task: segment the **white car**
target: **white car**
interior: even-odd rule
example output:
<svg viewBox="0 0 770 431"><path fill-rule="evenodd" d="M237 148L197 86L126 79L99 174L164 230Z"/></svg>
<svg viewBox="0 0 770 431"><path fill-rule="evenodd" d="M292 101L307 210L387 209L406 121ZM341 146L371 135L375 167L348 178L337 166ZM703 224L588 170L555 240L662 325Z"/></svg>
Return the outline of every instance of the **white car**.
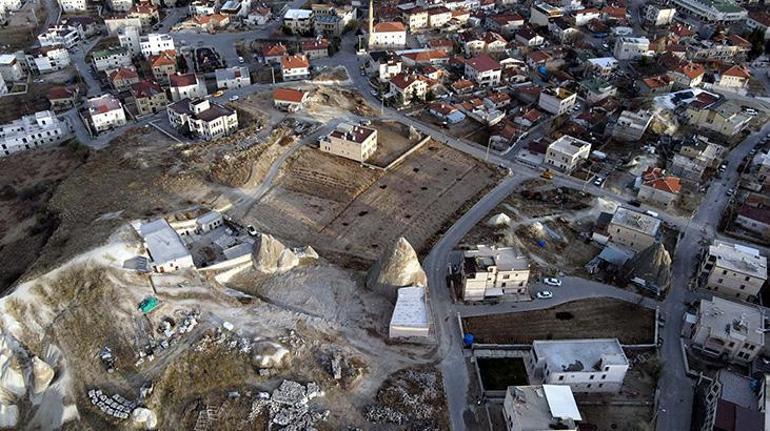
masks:
<svg viewBox="0 0 770 431"><path fill-rule="evenodd" d="M543 279L543 283L550 286L560 287L562 285L562 281L556 278L550 277Z"/></svg>
<svg viewBox="0 0 770 431"><path fill-rule="evenodd" d="M250 236L256 236L258 232L257 232L256 228L252 225L248 225L246 228L247 231Z"/></svg>
<svg viewBox="0 0 770 431"><path fill-rule="evenodd" d="M553 293L551 291L545 290L544 291L540 291L536 293L536 297L539 299L549 299L553 297Z"/></svg>
<svg viewBox="0 0 770 431"><path fill-rule="evenodd" d="M245 63L245 59L241 56L238 57L238 62L241 64Z"/></svg>
<svg viewBox="0 0 770 431"><path fill-rule="evenodd" d="M229 98L230 103L231 102L233 102L239 100L239 96L238 95L234 95Z"/></svg>

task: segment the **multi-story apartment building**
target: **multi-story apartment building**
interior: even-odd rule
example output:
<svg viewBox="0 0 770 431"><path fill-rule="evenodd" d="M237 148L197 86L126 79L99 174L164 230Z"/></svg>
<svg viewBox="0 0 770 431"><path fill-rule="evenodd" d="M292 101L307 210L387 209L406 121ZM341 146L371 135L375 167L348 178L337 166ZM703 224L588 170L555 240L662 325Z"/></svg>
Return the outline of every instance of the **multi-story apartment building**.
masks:
<svg viewBox="0 0 770 431"><path fill-rule="evenodd" d="M33 49L27 53L27 63L34 72L40 74L44 74L53 72L64 69L70 65L70 55L68 50L62 46L50 46L48 47L42 47L38 49Z"/></svg>
<svg viewBox="0 0 770 431"><path fill-rule="evenodd" d="M441 6L436 6L428 9L428 25L432 28L439 28L447 24L452 18L452 12L445 7Z"/></svg>
<svg viewBox="0 0 770 431"><path fill-rule="evenodd" d="M411 104L413 100L425 100L427 93L427 81L420 75L413 73L402 72L390 78L389 85L390 93L403 105Z"/></svg>
<svg viewBox="0 0 770 431"><path fill-rule="evenodd" d="M237 130L238 126L238 119L237 114L234 110L217 103L211 102L207 99L183 99L168 106L167 111L168 119L172 126L179 130L204 139L209 140L225 136Z"/></svg>
<svg viewBox="0 0 770 431"><path fill-rule="evenodd" d="M285 13L282 21L284 28L288 29L297 34L307 33L313 31L314 27L313 19L314 15L313 10L300 9L288 9Z"/></svg>
<svg viewBox="0 0 770 431"><path fill-rule="evenodd" d="M127 121L123 107L120 101L114 96L110 94L106 94L101 96L95 97L87 100L85 104L85 109L92 128L94 132L98 133L115 127L119 127L125 125Z"/></svg>
<svg viewBox="0 0 770 431"><path fill-rule="evenodd" d="M761 256L759 250L746 246L716 240L704 252L701 265L700 278L703 287L722 295L746 300L752 297L756 298L767 280L768 272L766 256Z"/></svg>
<svg viewBox="0 0 770 431"><path fill-rule="evenodd" d="M724 359L730 362L743 363L751 363L765 346L765 318L764 313L754 305L730 301L716 296L709 300L705 299L701 300L695 323L692 327L690 335L693 347L705 354Z"/></svg>
<svg viewBox="0 0 770 431"><path fill-rule="evenodd" d="M659 27L668 25L672 23L676 14L676 8L661 2L651 2L646 4L644 11L644 21L649 25Z"/></svg>
<svg viewBox="0 0 770 431"><path fill-rule="evenodd" d="M647 56L651 54L649 47L650 43L646 37L621 37L616 40L613 51L614 57L619 60L635 60L644 56Z"/></svg>
<svg viewBox="0 0 770 431"><path fill-rule="evenodd" d="M120 46L127 48L132 57L138 56L141 52L141 47L140 43L141 37L141 28L134 26L125 26L118 29L117 34Z"/></svg>
<svg viewBox="0 0 770 431"><path fill-rule="evenodd" d="M691 16L707 22L724 22L741 21L746 19L748 15L747 11L731 0L672 0L674 4L681 13L686 16Z"/></svg>
<svg viewBox="0 0 770 431"><path fill-rule="evenodd" d="M557 429L568 431L577 431L577 425L582 419L570 387L563 385L535 385L531 386L511 386L507 388L503 406L503 414L508 431L540 431Z"/></svg>
<svg viewBox="0 0 770 431"><path fill-rule="evenodd" d="M57 118L52 111L41 111L34 114L24 116L8 124L0 125L0 157L48 145L56 145L70 138L72 134L67 123Z"/></svg>
<svg viewBox="0 0 770 431"><path fill-rule="evenodd" d="M748 127L752 119L752 117L745 113L742 109L739 103L731 100L725 100L705 108L698 106L689 106L684 114L691 125L718 133L726 137L731 137L736 136Z"/></svg>
<svg viewBox="0 0 770 431"><path fill-rule="evenodd" d="M591 148L591 144L568 135L564 135L550 144L546 151L544 162L547 167L553 167L562 171L569 172L575 169L582 160L588 159Z"/></svg>
<svg viewBox="0 0 770 431"><path fill-rule="evenodd" d="M535 379L543 384L564 385L569 385L573 392L619 392L623 384L625 376L629 368L629 362L618 340L614 339L590 339L533 341L529 364L533 371Z"/></svg>
<svg viewBox="0 0 770 431"><path fill-rule="evenodd" d="M241 88L245 86L251 85L251 81L248 67L242 66L233 66L233 67L214 70L218 89L226 89Z"/></svg>
<svg viewBox="0 0 770 431"><path fill-rule="evenodd" d="M83 37L82 31L77 27L66 25L55 25L50 27L44 32L38 35L38 42L43 47L49 46L62 45L69 49L73 48Z"/></svg>
<svg viewBox="0 0 770 431"><path fill-rule="evenodd" d="M561 8L547 3L535 2L530 8L530 16L529 20L530 24L537 26L542 26L544 27L557 18L563 16L563 12Z"/></svg>
<svg viewBox="0 0 770 431"><path fill-rule="evenodd" d="M652 120L652 113L647 110L632 111L628 110L624 110L616 122L612 130L612 136L617 139L629 142L635 142L640 140L649 126Z"/></svg>
<svg viewBox="0 0 770 431"><path fill-rule="evenodd" d="M139 42L140 46L141 54L146 58L154 55L158 55L163 52L171 51L175 50L175 45L172 37L168 34L151 33L141 37Z"/></svg>
<svg viewBox="0 0 770 431"><path fill-rule="evenodd" d="M512 247L499 248L492 246L479 245L476 249L465 251L462 265L460 269L463 281L462 298L466 301L479 301L489 298L495 298L506 297L518 300L531 300L527 285L530 273L529 263L527 258Z"/></svg>
<svg viewBox="0 0 770 431"><path fill-rule="evenodd" d="M21 81L25 76L24 68L22 65L23 60L12 54L0 54L0 75L6 82Z"/></svg>
<svg viewBox="0 0 770 431"><path fill-rule="evenodd" d="M175 75L177 72L177 63L175 54L170 52L162 53L156 56L152 56L148 59L152 72L154 78L160 83L165 84L169 84L169 76Z"/></svg>
<svg viewBox="0 0 770 431"><path fill-rule="evenodd" d="M538 106L543 110L554 115L561 115L570 112L577 99L577 93L574 93L562 87L558 87L556 88L547 88L541 91L538 102Z"/></svg>
<svg viewBox="0 0 770 431"><path fill-rule="evenodd" d="M428 27L428 22L429 18L428 11L421 7L415 7L402 12L402 18L407 25L410 31L414 32Z"/></svg>
<svg viewBox="0 0 770 431"><path fill-rule="evenodd" d="M466 61L464 70L466 77L474 81L479 85L484 86L495 86L499 84L502 76L502 68L499 62L495 60L487 54L481 54Z"/></svg>
<svg viewBox="0 0 770 431"><path fill-rule="evenodd" d="M304 80L310 78L310 63L307 57L301 54L294 55L286 55L281 58L281 76L284 81Z"/></svg>
<svg viewBox="0 0 770 431"><path fill-rule="evenodd" d="M96 51L91 54L93 67L98 71L110 71L122 67L127 67L132 66L131 54L127 48L122 46L116 46Z"/></svg>
<svg viewBox="0 0 770 431"><path fill-rule="evenodd" d="M59 4L61 8L64 13L70 13L77 12L86 11L88 7L88 0L59 0Z"/></svg>
<svg viewBox="0 0 770 431"><path fill-rule="evenodd" d="M648 214L622 207L617 207L609 224L607 230L609 241L617 245L626 247L638 253L652 245L658 239L660 234L661 220Z"/></svg>
<svg viewBox="0 0 770 431"><path fill-rule="evenodd" d="M321 151L353 160L359 162L364 162L375 153L377 146L377 130L372 128L346 123L341 123L337 128L319 141Z"/></svg>
<svg viewBox="0 0 770 431"><path fill-rule="evenodd" d="M196 99L205 97L208 93L205 85L205 81L199 78L195 73L181 74L177 73L169 76L169 90L173 101L180 101L184 99Z"/></svg>
<svg viewBox="0 0 770 431"><path fill-rule="evenodd" d="M720 369L708 387L705 397L705 413L700 431L724 431L728 430L741 431L766 431L770 425L766 402L760 395L759 399L753 389L756 385L756 380L752 378L727 369ZM770 378L770 374L765 374L762 380L765 385Z"/></svg>
<svg viewBox="0 0 770 431"><path fill-rule="evenodd" d="M106 3L110 10L117 12L127 12L132 9L133 5L133 0L106 0Z"/></svg>

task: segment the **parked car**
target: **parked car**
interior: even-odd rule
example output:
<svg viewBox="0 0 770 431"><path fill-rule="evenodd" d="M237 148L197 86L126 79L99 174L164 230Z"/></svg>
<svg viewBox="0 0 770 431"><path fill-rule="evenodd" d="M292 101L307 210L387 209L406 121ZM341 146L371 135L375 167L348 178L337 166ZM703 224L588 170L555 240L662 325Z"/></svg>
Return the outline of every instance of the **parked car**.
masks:
<svg viewBox="0 0 770 431"><path fill-rule="evenodd" d="M562 285L562 281L557 278L552 277L548 277L543 280L544 285L545 284L551 286L559 287Z"/></svg>
<svg viewBox="0 0 770 431"><path fill-rule="evenodd" d="M231 102L233 102L239 100L239 96L238 95L234 95L229 98L230 103Z"/></svg>
<svg viewBox="0 0 770 431"><path fill-rule="evenodd" d="M223 95L225 93L221 90L218 90L211 95L214 97L219 97Z"/></svg>
<svg viewBox="0 0 770 431"><path fill-rule="evenodd" d="M605 178L601 177L596 177L596 178L593 183L594 185L595 186L600 187L604 184Z"/></svg>
<svg viewBox="0 0 770 431"><path fill-rule="evenodd" d="M641 202L637 200L630 200L626 203L628 203L628 205L636 207L640 207L641 206Z"/></svg>
<svg viewBox="0 0 770 431"><path fill-rule="evenodd" d="M733 188L731 188L726 191L726 195L729 197L733 196L735 192L735 189Z"/></svg>
<svg viewBox="0 0 770 431"><path fill-rule="evenodd" d="M255 236L259 233L253 225L248 225L246 228L247 231L250 236Z"/></svg>
<svg viewBox="0 0 770 431"><path fill-rule="evenodd" d="M545 290L544 291L540 291L536 293L536 297L539 299L549 299L553 297L553 293L551 291Z"/></svg>
<svg viewBox="0 0 770 431"><path fill-rule="evenodd" d="M238 57L238 62L241 64L245 63L245 59L241 56Z"/></svg>

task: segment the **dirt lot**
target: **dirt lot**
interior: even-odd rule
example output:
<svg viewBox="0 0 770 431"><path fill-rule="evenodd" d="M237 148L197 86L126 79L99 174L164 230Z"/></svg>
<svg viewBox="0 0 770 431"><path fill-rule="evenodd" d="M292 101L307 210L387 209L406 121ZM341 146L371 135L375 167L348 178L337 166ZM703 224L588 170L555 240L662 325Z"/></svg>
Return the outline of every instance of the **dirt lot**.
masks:
<svg viewBox="0 0 770 431"><path fill-rule="evenodd" d="M474 202L500 178L498 171L442 144L430 142L405 159L401 164L386 172L363 167L354 162L309 148L300 150L293 161L287 164L277 185L247 214L246 221L284 238L310 245L322 252L345 255L350 258L368 261L376 259L384 248L401 236L405 236L418 252L428 246L433 236L469 202Z"/></svg>
<svg viewBox="0 0 770 431"><path fill-rule="evenodd" d="M374 121L370 126L377 129L378 136L377 149L373 156L368 161L369 163L381 167L385 167L407 151L418 142L418 139L410 139L409 132L409 127L401 123L387 121Z"/></svg>
<svg viewBox="0 0 770 431"><path fill-rule="evenodd" d="M9 45L7 52L13 52L19 49L24 49L30 46L33 41L35 41L38 33L38 27L42 27L47 18L47 13L45 8L43 7L42 2L31 1L25 3L19 11L14 12L10 15L8 24L0 27L0 41L5 45ZM36 24L35 17L36 16L39 24Z"/></svg>
<svg viewBox="0 0 770 431"><path fill-rule="evenodd" d="M596 431L614 431L618 430L639 431L643 431L653 429L651 426L648 428L651 417L651 407L645 406L632 406L614 405L610 406L590 405L581 405L580 409L583 419L582 423L594 425Z"/></svg>
<svg viewBox="0 0 770 431"><path fill-rule="evenodd" d="M72 145L46 149L18 154L8 158L0 158L0 236L0 264L4 268L0 277L0 291L3 291L33 263L41 249L46 243L58 223L55 216L45 209L58 185L82 164L87 153Z"/></svg>
<svg viewBox="0 0 770 431"><path fill-rule="evenodd" d="M535 340L597 338L618 338L621 344L631 344L652 343L654 337L655 311L619 300L603 298L570 302L549 309L464 318L463 325L465 332L473 333L478 343L521 344L529 344Z"/></svg>

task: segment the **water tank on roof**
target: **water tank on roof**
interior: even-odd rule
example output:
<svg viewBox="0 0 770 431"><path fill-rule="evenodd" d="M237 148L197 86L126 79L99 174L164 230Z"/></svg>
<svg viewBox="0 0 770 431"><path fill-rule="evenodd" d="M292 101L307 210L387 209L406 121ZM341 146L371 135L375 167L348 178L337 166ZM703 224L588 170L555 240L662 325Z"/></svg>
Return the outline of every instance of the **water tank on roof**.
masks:
<svg viewBox="0 0 770 431"><path fill-rule="evenodd" d="M542 66L538 66L537 69L538 74L542 76L543 78L547 78L548 76L548 71L545 66L541 65Z"/></svg>

